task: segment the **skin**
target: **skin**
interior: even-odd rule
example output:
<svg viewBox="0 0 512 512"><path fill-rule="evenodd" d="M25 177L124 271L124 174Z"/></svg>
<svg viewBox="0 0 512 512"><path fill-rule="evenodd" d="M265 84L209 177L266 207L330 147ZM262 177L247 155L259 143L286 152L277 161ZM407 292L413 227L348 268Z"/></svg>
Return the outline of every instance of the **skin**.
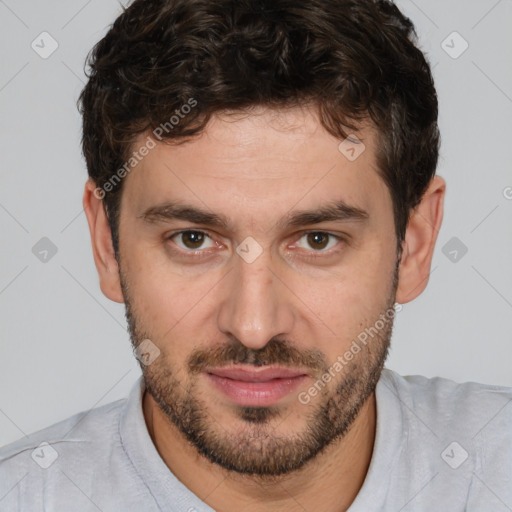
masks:
<svg viewBox="0 0 512 512"><path fill-rule="evenodd" d="M258 108L245 115L215 115L203 134L182 145L157 144L126 178L121 205L119 262L115 259L110 230L101 201L94 195L95 183L87 181L84 200L102 292L113 301L126 303L133 346L148 337L161 353L149 366L141 365L148 390L143 398L143 411L152 440L169 469L193 492L217 511L299 511L340 512L348 508L361 488L370 463L375 436L376 410L374 389L390 344L392 320L353 357L307 405L298 401L298 393L306 391L350 347L353 340L396 302L403 304L416 298L426 287L437 235L442 221L446 182L436 175L409 221L401 259L398 263L391 196L375 169L376 131L364 125L356 135L365 143L365 151L352 163L338 149L339 141L325 131L313 111L306 108L281 111ZM204 372L192 372L191 357L199 355L206 364L228 365L249 357L255 365L267 361L285 364L284 355L290 356L291 366L309 372L304 382L275 406L244 412L210 384ZM146 221L143 213L171 199L227 217L228 227L214 228L184 220ZM340 199L367 212L367 220L341 220L287 227L281 224L287 216L300 210L315 210ZM184 244L190 240L171 236L184 228L208 232L201 258ZM226 456L219 462L201 452L184 430L202 426L205 444ZM263 252L249 264L235 250L248 237L255 239ZM322 411L331 416L324 432L326 444L314 454L311 432L318 427ZM330 238L327 248L312 244L307 232L330 233L345 239ZM293 460L302 448L311 448L310 458L290 469L278 464ZM279 459L282 447L288 447L290 456ZM145 141L146 134L133 144L135 149ZM227 468L228 461L237 462L238 468ZM262 468L274 470L263 475Z"/></svg>

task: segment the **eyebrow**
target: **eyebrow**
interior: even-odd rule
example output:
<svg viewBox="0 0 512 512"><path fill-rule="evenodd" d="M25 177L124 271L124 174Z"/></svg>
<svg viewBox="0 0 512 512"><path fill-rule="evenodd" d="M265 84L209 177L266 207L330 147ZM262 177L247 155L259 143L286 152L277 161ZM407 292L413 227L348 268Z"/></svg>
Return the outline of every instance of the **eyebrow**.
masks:
<svg viewBox="0 0 512 512"><path fill-rule="evenodd" d="M230 223L227 217L193 206L174 202L167 202L149 208L137 217L150 224L175 220L182 220L215 228L229 229ZM295 211L288 214L277 223L277 228L297 227L325 222L342 221L354 221L359 222L366 221L369 217L369 212L340 200L330 203L317 209Z"/></svg>

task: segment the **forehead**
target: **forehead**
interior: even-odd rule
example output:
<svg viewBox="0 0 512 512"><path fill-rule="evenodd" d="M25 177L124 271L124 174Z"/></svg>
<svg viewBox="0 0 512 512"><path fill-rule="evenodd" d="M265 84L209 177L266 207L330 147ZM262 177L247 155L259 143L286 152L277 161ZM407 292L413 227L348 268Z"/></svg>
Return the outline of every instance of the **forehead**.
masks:
<svg viewBox="0 0 512 512"><path fill-rule="evenodd" d="M247 113L225 113L214 116L203 132L184 144L158 142L127 176L122 201L131 209L137 212L170 200L179 200L231 216L235 213L237 217L250 216L251 211L257 212L259 220L269 219L295 208L309 208L340 200L366 210L378 208L391 210L391 201L387 188L378 173L375 158L376 132L371 126L362 127L354 134L360 142L343 141L326 132L314 111L304 108L274 110L260 108ZM148 134L143 134L133 145L134 151L146 142Z"/></svg>

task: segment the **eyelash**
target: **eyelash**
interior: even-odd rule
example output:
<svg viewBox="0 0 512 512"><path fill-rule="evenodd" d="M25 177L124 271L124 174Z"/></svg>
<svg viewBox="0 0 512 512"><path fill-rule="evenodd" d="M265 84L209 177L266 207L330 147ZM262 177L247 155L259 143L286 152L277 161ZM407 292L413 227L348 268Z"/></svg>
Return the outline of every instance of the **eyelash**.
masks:
<svg viewBox="0 0 512 512"><path fill-rule="evenodd" d="M317 231L314 230L310 231L306 231L301 233L297 241L310 234L321 234L333 238L342 243L347 243L347 239L343 236L334 234L326 231ZM309 254L304 257L314 259L339 252L342 249L337 246L326 250L320 250L316 251L312 249ZM181 254L191 255L195 257L208 257L208 250L203 249L189 250L182 249L178 247L178 249L172 249ZM182 230L170 234L165 237L166 240L171 240L180 235L187 233L197 233L202 234L209 238L213 241L213 239L206 231L191 229L187 229L186 230Z"/></svg>

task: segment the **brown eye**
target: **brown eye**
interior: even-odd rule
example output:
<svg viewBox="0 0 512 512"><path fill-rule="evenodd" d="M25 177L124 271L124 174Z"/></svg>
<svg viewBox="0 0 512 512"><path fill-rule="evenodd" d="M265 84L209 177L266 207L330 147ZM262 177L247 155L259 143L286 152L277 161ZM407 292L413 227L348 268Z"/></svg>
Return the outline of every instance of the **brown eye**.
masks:
<svg viewBox="0 0 512 512"><path fill-rule="evenodd" d="M182 234L182 240L185 246L191 249L196 249L200 248L204 241L204 234L202 233L190 231L191 232L186 232Z"/></svg>
<svg viewBox="0 0 512 512"><path fill-rule="evenodd" d="M296 243L297 246L310 252L324 253L338 245L343 240L342 237L326 232L320 232L312 232L304 233Z"/></svg>
<svg viewBox="0 0 512 512"><path fill-rule="evenodd" d="M307 241L311 248L318 250L323 249L328 245L330 235L326 233L317 232L315 233L309 233L307 236Z"/></svg>
<svg viewBox="0 0 512 512"><path fill-rule="evenodd" d="M194 250L209 248L215 245L208 235L205 232L189 230L177 233L171 237L179 247L183 249ZM205 247L204 245L206 242L210 242L210 245Z"/></svg>

